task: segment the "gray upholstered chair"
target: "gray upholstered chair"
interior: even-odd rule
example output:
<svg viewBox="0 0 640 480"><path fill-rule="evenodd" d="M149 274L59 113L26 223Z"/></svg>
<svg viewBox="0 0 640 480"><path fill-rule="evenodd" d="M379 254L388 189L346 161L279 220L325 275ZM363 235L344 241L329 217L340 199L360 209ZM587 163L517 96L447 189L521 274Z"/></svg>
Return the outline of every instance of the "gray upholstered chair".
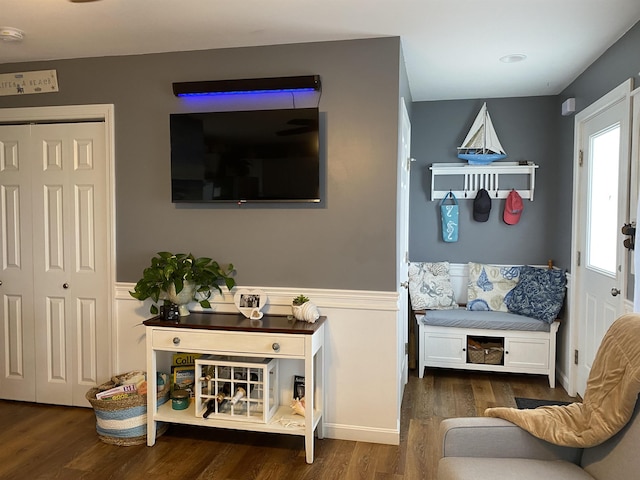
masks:
<svg viewBox="0 0 640 480"><path fill-rule="evenodd" d="M640 478L640 399L636 404L632 418L620 432L600 445L584 449L557 446L535 437L509 421L497 418L479 417L446 419L440 424L441 458L438 465L438 480L557 480L628 480Z"/></svg>

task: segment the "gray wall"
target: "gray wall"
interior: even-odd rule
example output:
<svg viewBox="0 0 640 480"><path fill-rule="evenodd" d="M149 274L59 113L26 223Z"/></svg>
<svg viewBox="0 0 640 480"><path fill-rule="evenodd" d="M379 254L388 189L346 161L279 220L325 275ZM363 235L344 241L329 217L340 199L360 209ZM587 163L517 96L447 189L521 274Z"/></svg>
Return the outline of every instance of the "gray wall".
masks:
<svg viewBox="0 0 640 480"><path fill-rule="evenodd" d="M117 222L117 281L136 281L154 253L161 250L192 252L197 256L210 256L222 263L232 262L236 266L239 285L257 285L395 291L395 251L397 128L399 87L400 39L390 38L131 56L80 59L0 65L0 73L56 68L61 92L52 94L0 97L0 108L76 104L113 103L115 107ZM316 206L236 206L178 207L170 202L170 157L168 119L171 112L186 112L195 107L172 95L171 82L184 81L301 75L320 74L323 86L320 108L322 124L323 202ZM212 101L210 105L197 105L198 110L230 108Z"/></svg>
<svg viewBox="0 0 640 480"><path fill-rule="evenodd" d="M191 251L237 265L239 284L354 289L395 290L395 207L398 96L408 94L399 38L376 39L123 57L112 57L0 65L0 73L44 69L57 69L61 92L53 94L0 97L0 108L34 106L101 103L115 103L116 125L117 243L117 280L135 281L151 256L158 250ZM433 162L456 162L456 152L483 100L416 102L408 106L412 115L412 156L416 158L411 181L410 259L416 261L484 261L496 263L545 263L550 257L563 268L570 264L573 135L573 117L560 117L560 103L573 95L579 111L640 70L640 27L639 23L558 96L487 100L496 128L511 161L530 159L539 164L535 202L527 202L520 224L506 227L499 218L505 201L495 201L490 221L481 225L471 219L471 201L461 202L460 242L448 245L441 241L437 202L429 202L430 177L428 167ZM324 202L317 207L271 206L266 208L208 207L178 208L169 201L169 176L168 113L190 110L184 102L171 95L171 83L177 81L295 75L320 74L324 85L320 105L323 123Z"/></svg>
<svg viewBox="0 0 640 480"><path fill-rule="evenodd" d="M522 98L488 99L487 105L500 140L508 155L504 161L532 161L538 165L534 201L525 200L523 213L519 224L509 226L503 222L502 216L505 200L493 199L490 219L484 223L475 222L472 217L473 199L459 199L459 241L455 243L443 243L440 225L439 201L430 201L431 175L429 167L432 163L464 162L456 157L457 151L482 105L483 100L469 100L414 102L412 122L412 155L416 160L412 167L411 178L410 260L415 261L447 261L456 263L477 262L513 264L546 264L548 259L552 259L558 264L557 236L549 220L556 208L554 190L558 188L556 174L558 160L556 127L556 97L526 97ZM501 181L501 189L520 184L505 184Z"/></svg>

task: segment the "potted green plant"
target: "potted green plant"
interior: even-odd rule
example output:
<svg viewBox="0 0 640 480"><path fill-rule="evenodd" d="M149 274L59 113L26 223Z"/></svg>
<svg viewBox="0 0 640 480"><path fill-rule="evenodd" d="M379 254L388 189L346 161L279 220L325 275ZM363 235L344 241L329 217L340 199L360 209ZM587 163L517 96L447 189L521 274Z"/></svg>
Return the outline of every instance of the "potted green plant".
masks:
<svg viewBox="0 0 640 480"><path fill-rule="evenodd" d="M210 301L213 288L222 293L221 285L224 283L229 290L235 286L235 281L231 276L235 269L231 263L225 269L215 261L207 257L196 258L191 254L159 252L156 256L151 259L151 265L144 269L142 278L136 283L134 291L130 291L131 296L139 300L150 298L153 302L150 308L150 314L157 315L159 311L158 304L162 299L165 305L171 303L178 304L180 311L180 315L189 315L187 305L190 301L197 301L204 308L211 308Z"/></svg>
<svg viewBox="0 0 640 480"><path fill-rule="evenodd" d="M305 303L309 301L310 301L310 299L304 295L301 294L296 297L293 300L292 304L295 306L301 306Z"/></svg>
<svg viewBox="0 0 640 480"><path fill-rule="evenodd" d="M307 296L300 294L293 299L292 304L292 312L294 317L298 320L305 321L310 323L314 323L319 317L318 307L313 303L310 300Z"/></svg>

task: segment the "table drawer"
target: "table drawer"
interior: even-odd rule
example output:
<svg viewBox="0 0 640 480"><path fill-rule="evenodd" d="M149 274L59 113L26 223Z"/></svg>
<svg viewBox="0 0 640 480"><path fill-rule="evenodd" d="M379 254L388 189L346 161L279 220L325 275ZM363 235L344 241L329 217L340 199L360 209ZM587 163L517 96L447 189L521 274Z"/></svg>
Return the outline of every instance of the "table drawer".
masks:
<svg viewBox="0 0 640 480"><path fill-rule="evenodd" d="M263 355L268 357L289 356L304 356L305 350L305 343L302 337L272 334L258 334L243 332L191 331L185 329L171 330L165 328L152 330L152 343L154 349L169 350L192 351L205 350L209 352L231 352L235 354L248 354Z"/></svg>

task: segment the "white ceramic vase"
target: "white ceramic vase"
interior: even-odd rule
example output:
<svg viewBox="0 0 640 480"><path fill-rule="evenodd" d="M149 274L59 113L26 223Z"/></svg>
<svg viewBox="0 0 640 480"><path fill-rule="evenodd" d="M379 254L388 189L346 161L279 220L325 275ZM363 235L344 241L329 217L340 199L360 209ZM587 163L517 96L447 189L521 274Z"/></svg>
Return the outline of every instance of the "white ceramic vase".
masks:
<svg viewBox="0 0 640 480"><path fill-rule="evenodd" d="M175 285L171 284L168 291L166 293L166 298L174 304L178 305L179 313L180 316L188 316L190 313L188 307L188 305L193 299L194 294L198 287L194 283L185 281L183 285L183 289L178 293L175 292Z"/></svg>
<svg viewBox="0 0 640 480"><path fill-rule="evenodd" d="M305 321L309 323L314 323L320 317L319 312L317 306L309 301L301 305L292 305L292 311L294 318L301 321Z"/></svg>

